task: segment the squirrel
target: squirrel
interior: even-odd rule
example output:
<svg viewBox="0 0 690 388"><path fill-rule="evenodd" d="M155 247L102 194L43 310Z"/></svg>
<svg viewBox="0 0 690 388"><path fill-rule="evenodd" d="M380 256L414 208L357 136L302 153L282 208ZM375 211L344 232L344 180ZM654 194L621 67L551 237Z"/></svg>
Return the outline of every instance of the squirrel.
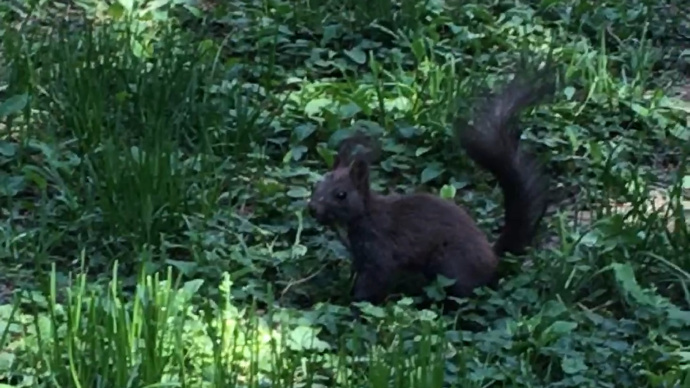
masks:
<svg viewBox="0 0 690 388"><path fill-rule="evenodd" d="M473 123L467 126L456 119L453 124L457 140L473 161L496 177L504 198L504 226L493 246L465 209L448 200L426 193L384 195L370 190L369 173L374 153L368 152L351 154L358 145L370 145L370 140L360 133L342 142L331 169L315 186L308 204L308 211L317 223L326 226L343 226L346 232L344 243L352 256L352 269L357 276L353 288L352 301L379 304L385 299L394 273L400 270L421 272L427 280L433 280L438 274L455 281L448 289L448 295L460 298L468 297L476 287L497 285L498 259L506 253L521 255L531 242L546 211L548 182L536 160L519 148L520 131L515 126L518 113L554 91L555 87L549 66L532 74L537 77L517 76L500 92L490 95L475 107Z"/></svg>

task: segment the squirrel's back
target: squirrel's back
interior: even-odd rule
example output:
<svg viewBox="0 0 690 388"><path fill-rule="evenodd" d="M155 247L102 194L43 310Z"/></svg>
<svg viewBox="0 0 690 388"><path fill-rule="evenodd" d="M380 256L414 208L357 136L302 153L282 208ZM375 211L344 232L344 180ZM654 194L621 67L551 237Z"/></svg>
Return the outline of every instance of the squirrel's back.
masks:
<svg viewBox="0 0 690 388"><path fill-rule="evenodd" d="M415 193L414 194L387 196L376 196L374 202L376 206L372 207L372 219L380 223L378 226L392 244L402 265L412 268L420 268L425 266L427 262L443 256L441 251L454 251L447 259L461 261L478 261L490 271L497 265L497 259L487 238L464 208L449 200L427 193ZM463 251L476 251L478 255L466 255Z"/></svg>

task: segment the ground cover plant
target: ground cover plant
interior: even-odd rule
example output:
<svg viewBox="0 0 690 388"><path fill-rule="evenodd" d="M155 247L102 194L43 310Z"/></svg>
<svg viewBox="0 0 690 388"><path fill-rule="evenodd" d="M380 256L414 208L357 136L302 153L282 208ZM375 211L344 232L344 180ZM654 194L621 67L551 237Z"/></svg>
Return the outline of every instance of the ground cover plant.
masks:
<svg viewBox="0 0 690 388"><path fill-rule="evenodd" d="M46 1L9 1L1 5L0 102L0 387L690 387L690 240L686 218L690 174L687 170L690 84L686 79L690 25L681 1L589 1L331 1ZM495 88L509 78L522 54L537 56L551 49L562 69L556 98L523 114L523 143L540 157L551 179L551 204L536 248L524 257L507 257L501 264L502 281L496 290L479 290L454 316L415 304L416 296L401 294L381 306L363 306L363 323L350 319L350 258L335 234L316 225L304 208L313 184L331 163L337 142L357 127L376 135L381 144L381 158L374 168L374 188L386 191L426 190L465 205L492 239L501 223L502 201L497 185L462 153L452 136L453 115L466 116L477 91ZM443 297L442 281L425 289L430 299Z"/></svg>

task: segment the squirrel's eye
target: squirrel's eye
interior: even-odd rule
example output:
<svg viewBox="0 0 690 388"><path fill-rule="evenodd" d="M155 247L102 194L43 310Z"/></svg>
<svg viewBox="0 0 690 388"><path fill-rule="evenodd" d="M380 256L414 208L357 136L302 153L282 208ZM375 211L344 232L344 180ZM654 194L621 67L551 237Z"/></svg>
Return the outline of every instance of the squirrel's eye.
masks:
<svg viewBox="0 0 690 388"><path fill-rule="evenodd" d="M336 199L341 200L345 199L347 195L348 194L344 191L339 191L335 193L335 195Z"/></svg>

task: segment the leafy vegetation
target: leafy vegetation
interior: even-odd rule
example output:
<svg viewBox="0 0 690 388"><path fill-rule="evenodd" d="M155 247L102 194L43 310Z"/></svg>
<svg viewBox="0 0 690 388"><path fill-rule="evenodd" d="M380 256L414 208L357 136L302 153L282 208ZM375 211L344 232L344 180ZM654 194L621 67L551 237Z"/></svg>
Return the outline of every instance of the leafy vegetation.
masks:
<svg viewBox="0 0 690 388"><path fill-rule="evenodd" d="M392 0L244 1L97 1L54 2L38 0L0 4L3 49L0 55L0 211L0 387L494 387L690 387L690 235L685 217L690 175L687 171L690 85L685 78L690 21L677 1L504 1L476 2ZM374 175L376 189L387 191L425 190L452 198L466 207L492 237L501 222L501 196L493 180L477 170L453 142L452 117L465 117L478 90L495 87L510 75L522 54L539 55L551 49L564 70L557 98L524 114L524 144L540 156L551 178L553 202L539 244L527 257L503 259L501 287L466 300L456 317L418 306L410 295L393 297L385 306L365 306L365 322L352 322L349 307L349 257L338 239L307 216L304 207L313 184L331 163L336 142L356 127L378 135L384 150ZM442 297L441 283L425 290L432 299Z"/></svg>

